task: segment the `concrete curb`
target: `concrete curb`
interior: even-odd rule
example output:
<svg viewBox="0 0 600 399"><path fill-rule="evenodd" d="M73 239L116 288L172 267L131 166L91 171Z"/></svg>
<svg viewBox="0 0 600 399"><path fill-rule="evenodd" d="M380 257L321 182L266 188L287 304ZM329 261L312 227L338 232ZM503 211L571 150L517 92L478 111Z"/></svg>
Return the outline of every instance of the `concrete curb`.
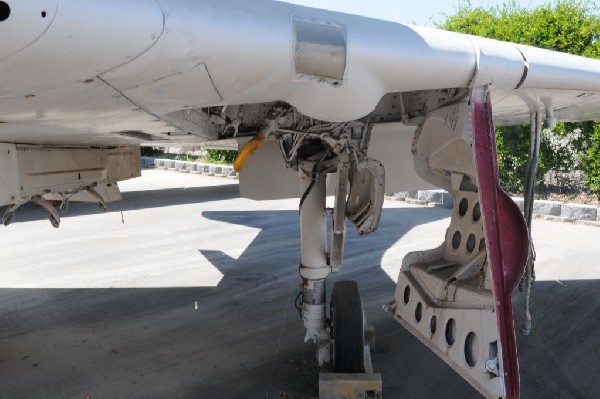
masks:
<svg viewBox="0 0 600 399"><path fill-rule="evenodd" d="M559 201L537 200L534 203L533 215L539 218L546 220L562 222L575 223L592 226L600 227L600 211L598 207L591 205L564 203ZM424 190L420 191L401 192L385 196L389 199L404 201L414 204L434 206L448 208L452 208L453 204L452 198L450 194L443 190ZM523 212L524 204L524 199L519 197L512 197L513 200Z"/></svg>
<svg viewBox="0 0 600 399"><path fill-rule="evenodd" d="M600 227L600 211L598 207L591 205L564 203L559 201L535 200L533 213L536 218L552 221L571 223ZM233 170L233 166L209 164L148 157L141 157L141 168L170 170L185 173L192 173L237 179L239 175ZM438 207L452 209L453 205L452 195L444 190L421 190L414 191L391 193L386 194L386 199L396 200L418 205ZM519 197L512 197L513 201L524 211L524 199Z"/></svg>
<svg viewBox="0 0 600 399"><path fill-rule="evenodd" d="M385 194L387 199L402 201L413 204L422 205L426 205L451 209L453 206L453 200L451 195L444 190L423 190L419 191L415 191L392 193Z"/></svg>
<svg viewBox="0 0 600 399"><path fill-rule="evenodd" d="M220 165L174 160L149 157L141 157L141 166L145 169L159 169L175 171L186 173L190 173L201 174L209 176L225 177L230 178L238 178L238 174L234 170L232 165Z"/></svg>

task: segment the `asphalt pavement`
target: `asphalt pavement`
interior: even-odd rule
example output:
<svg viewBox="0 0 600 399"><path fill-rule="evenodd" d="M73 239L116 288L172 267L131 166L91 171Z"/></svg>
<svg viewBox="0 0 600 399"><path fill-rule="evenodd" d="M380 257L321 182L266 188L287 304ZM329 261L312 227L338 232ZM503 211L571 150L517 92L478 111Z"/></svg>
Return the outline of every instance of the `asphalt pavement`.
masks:
<svg viewBox="0 0 600 399"><path fill-rule="evenodd" d="M304 330L294 303L300 281L297 269L300 262L298 200L254 201L239 198L236 180L148 169L141 178L121 183L123 202L110 204L108 213L100 214L95 204L73 204L63 218L60 229L52 228L41 208L26 206L19 210L13 224L0 230L2 257L0 264L0 398L65 398L317 398L319 370L312 345L303 343ZM534 224L537 281L532 291L533 333L526 338L518 334L523 398L600 398L600 228L538 220ZM402 257L409 251L439 246L449 221L450 211L387 200L380 229L373 235L360 238L350 229L342 274L330 279L355 279L359 282L368 320L374 325L377 342L373 359L375 371L383 374L384 398L478 398L478 393L382 310L381 305L392 300ZM517 313L521 313L523 298L517 295L514 302Z"/></svg>

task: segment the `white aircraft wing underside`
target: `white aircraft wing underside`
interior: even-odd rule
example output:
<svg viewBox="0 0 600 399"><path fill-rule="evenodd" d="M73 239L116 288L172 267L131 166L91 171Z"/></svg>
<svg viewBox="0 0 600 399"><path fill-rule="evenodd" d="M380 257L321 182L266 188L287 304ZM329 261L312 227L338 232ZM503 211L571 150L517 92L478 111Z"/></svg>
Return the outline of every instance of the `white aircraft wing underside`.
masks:
<svg viewBox="0 0 600 399"><path fill-rule="evenodd" d="M86 2L72 0L18 1L7 1L11 11L0 24L0 36L5 39L0 50L0 142L57 144L106 145L157 142L195 143L220 137L191 134L192 117L182 124L182 114L188 115L207 107L284 101L305 115L326 121L351 121L371 113L385 94L491 85L496 124L528 123L531 111L551 109L558 120L600 120L600 61L512 44L436 30L409 26L265 0L208 0L191 2L174 0L129 0Z"/></svg>

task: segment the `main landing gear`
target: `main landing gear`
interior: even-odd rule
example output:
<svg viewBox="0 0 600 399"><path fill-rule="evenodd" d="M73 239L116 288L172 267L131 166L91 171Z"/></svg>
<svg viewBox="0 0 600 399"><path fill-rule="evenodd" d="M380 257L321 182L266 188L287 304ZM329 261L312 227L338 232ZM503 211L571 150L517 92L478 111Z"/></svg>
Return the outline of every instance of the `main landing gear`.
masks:
<svg viewBox="0 0 600 399"><path fill-rule="evenodd" d="M349 281L338 282L333 288L329 318L327 311L327 278L341 269L345 236L346 217L356 227L358 234L365 235L377 230L384 198L384 169L381 163L367 156L372 127L370 118L348 122L327 122L313 119L284 104L273 104L258 134L244 146L233 166L239 171L252 154L272 135L277 139L286 167L298 171L300 184L301 263L299 273L302 279L302 291L297 304L306 330L305 341L312 341L316 344L318 361L325 371L320 375L320 399L381 398L381 377L372 370L368 337L373 337L372 328L365 327L362 305L357 283ZM334 208L326 209L327 186L335 189ZM251 107L245 115L254 115ZM262 113L262 107L253 111Z"/></svg>
<svg viewBox="0 0 600 399"><path fill-rule="evenodd" d="M362 234L376 230L383 201L383 166L376 161L368 159L358 160L342 137L333 147L314 140L305 146L303 156L298 163L302 196L300 203L301 235L301 256L300 275L303 280L302 304L301 311L306 332L305 341L312 340L317 346L317 356L319 363L327 372L321 372L319 382L319 399L382 398L381 376L372 372L369 339L365 339L365 331L372 332L371 328L365 328L364 313L358 285L355 281L339 281L333 285L328 319L326 305L326 281L330 274L340 270L345 232L345 217L349 218ZM326 175L331 172L335 173L336 181L335 205L331 212L329 249L327 244Z"/></svg>

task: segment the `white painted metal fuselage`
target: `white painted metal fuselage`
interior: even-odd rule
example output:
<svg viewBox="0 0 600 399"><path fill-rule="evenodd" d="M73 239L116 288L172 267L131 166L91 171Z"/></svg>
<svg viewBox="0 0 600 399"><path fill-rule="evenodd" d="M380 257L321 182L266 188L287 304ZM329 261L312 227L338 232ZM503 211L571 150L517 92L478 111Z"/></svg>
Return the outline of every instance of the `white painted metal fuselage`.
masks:
<svg viewBox="0 0 600 399"><path fill-rule="evenodd" d="M197 137L186 137L185 127L165 115L179 111L191 112L202 107L285 101L309 117L331 121L344 121L358 119L370 113L386 93L491 85L497 122L508 124L528 121L529 108L544 108L551 103L559 120L597 119L600 87L600 62L533 48L436 30L403 25L265 0L173 1L132 0L87 2L50 0L38 1L10 1L10 16L0 23L0 34L5 39L0 54L0 141L36 143L122 144L144 141L144 136L125 135L121 132L138 131L156 135L165 141L198 141ZM341 37L337 62L342 66L341 75L331 79L319 75L319 57L328 53L326 48L310 45L311 38L301 37L302 32L329 30ZM301 46L309 44L305 57L298 56Z"/></svg>

